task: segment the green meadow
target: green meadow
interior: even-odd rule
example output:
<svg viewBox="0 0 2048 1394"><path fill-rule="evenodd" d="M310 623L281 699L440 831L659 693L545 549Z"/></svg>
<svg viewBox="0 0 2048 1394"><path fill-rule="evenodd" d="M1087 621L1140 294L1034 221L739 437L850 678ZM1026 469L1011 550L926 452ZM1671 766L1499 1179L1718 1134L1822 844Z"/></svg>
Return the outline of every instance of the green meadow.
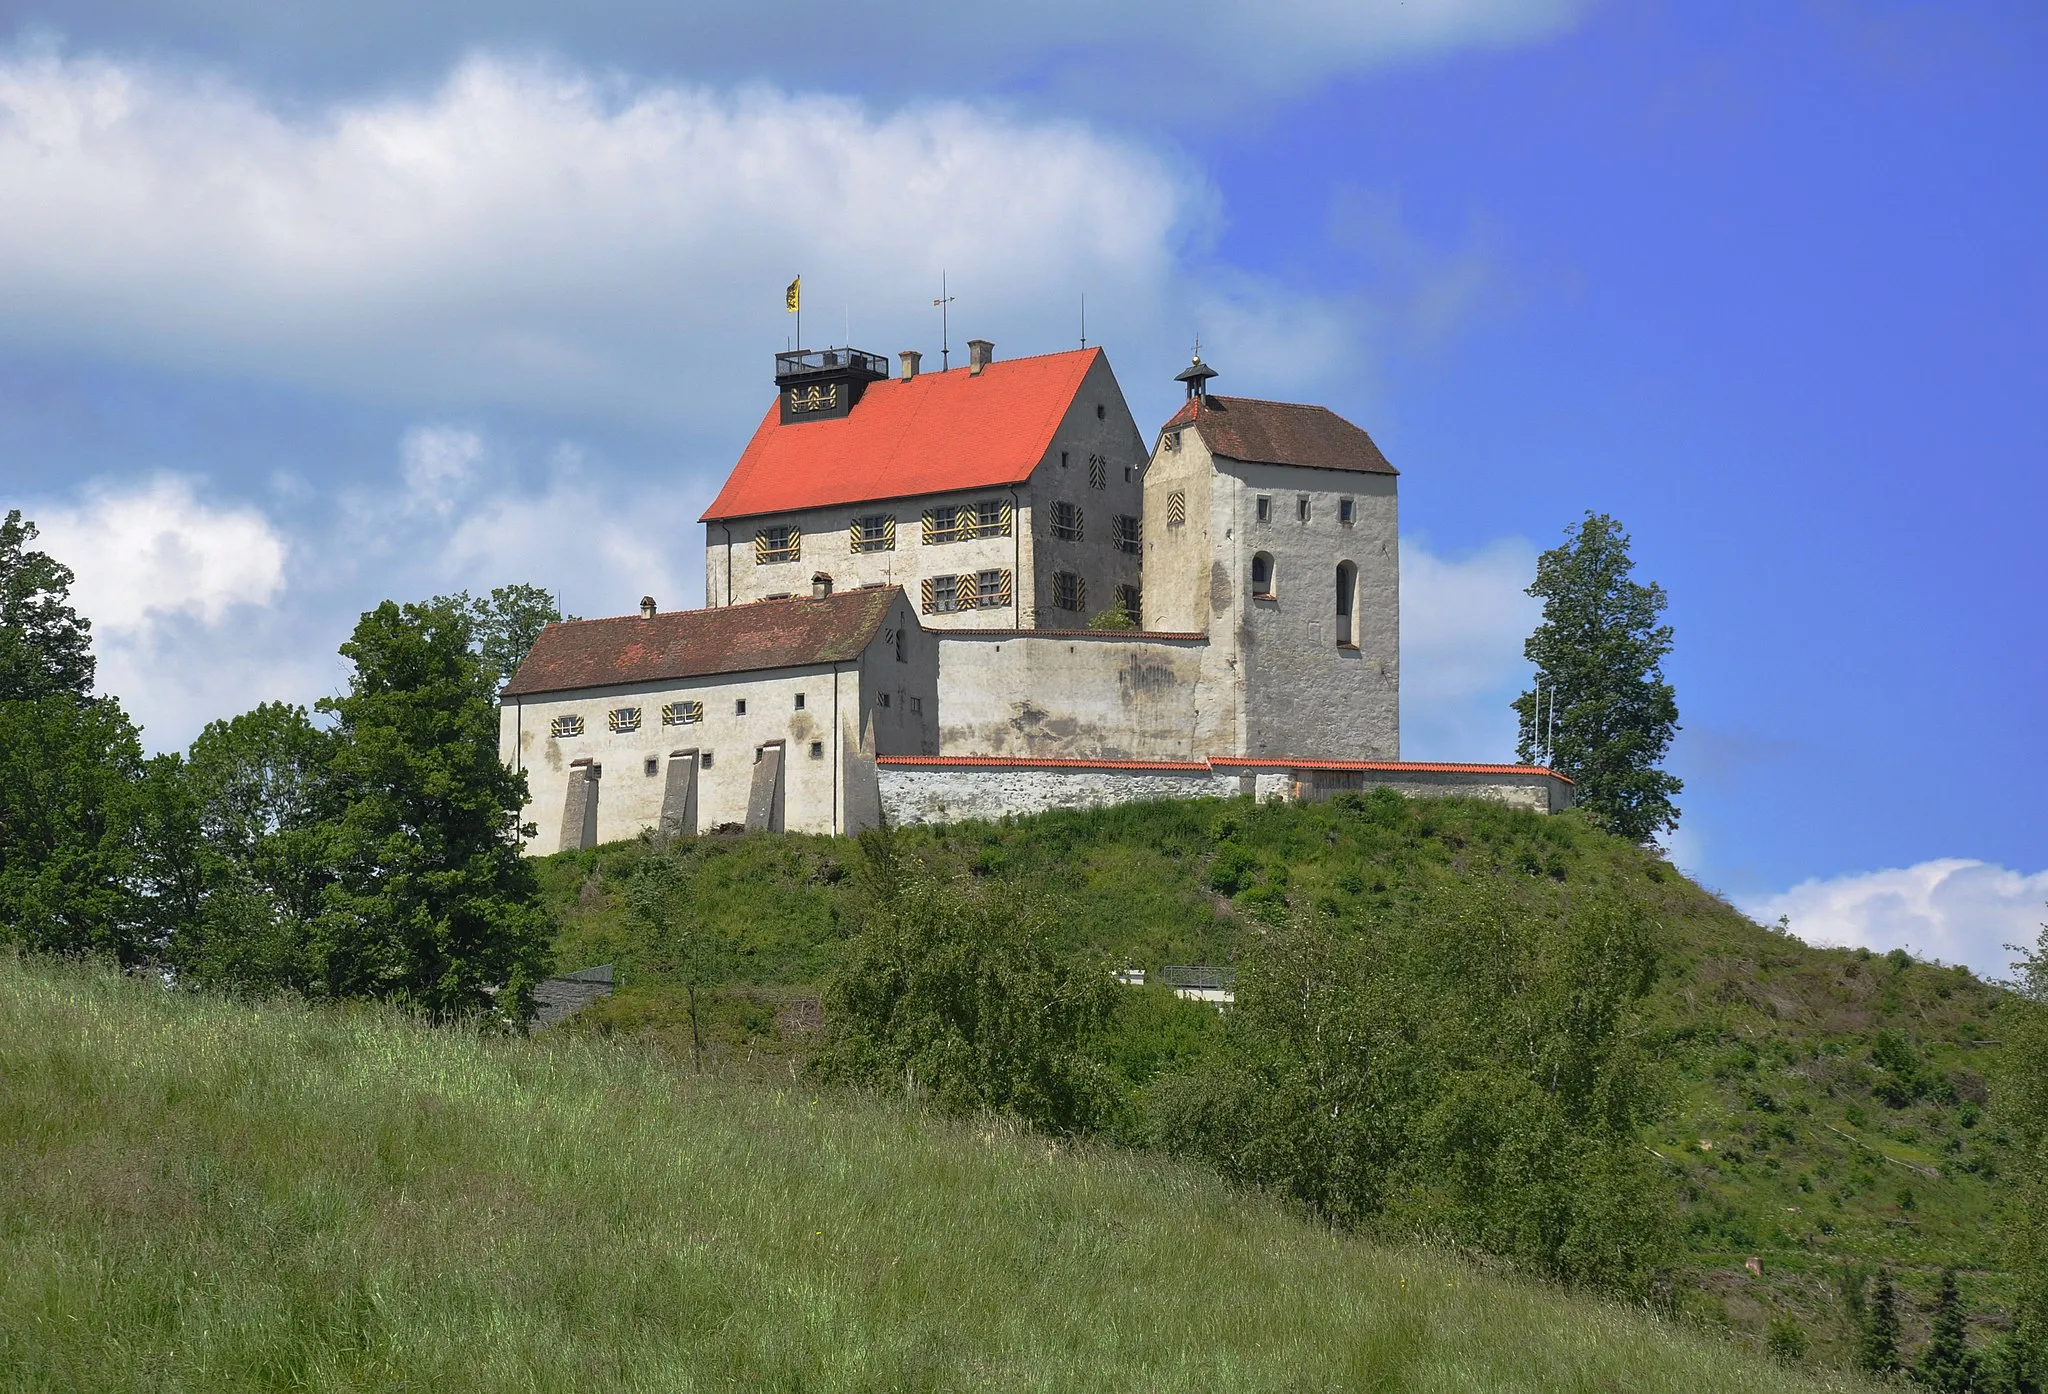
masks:
<svg viewBox="0 0 2048 1394"><path fill-rule="evenodd" d="M1709 1329L1479 1269L1455 1256L1366 1245L1170 1162L1032 1135L997 1120L940 1122L891 1099L814 1093L773 1070L693 1072L643 1043L589 1032L514 1039L427 1027L382 1010L239 1004L97 969L0 957L0 1385L21 1390L930 1390L948 1389L1724 1391L1855 1388L1852 1382L1779 1368Z"/></svg>

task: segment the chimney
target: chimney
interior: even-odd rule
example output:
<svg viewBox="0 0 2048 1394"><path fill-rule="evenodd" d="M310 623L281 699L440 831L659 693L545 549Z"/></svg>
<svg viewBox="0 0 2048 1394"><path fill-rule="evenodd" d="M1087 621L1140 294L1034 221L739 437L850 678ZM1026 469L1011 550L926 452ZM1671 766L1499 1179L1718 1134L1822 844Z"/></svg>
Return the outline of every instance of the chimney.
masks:
<svg viewBox="0 0 2048 1394"><path fill-rule="evenodd" d="M907 350L899 353L901 364L901 381L910 381L917 377L920 370L921 360L921 351Z"/></svg>
<svg viewBox="0 0 2048 1394"><path fill-rule="evenodd" d="M832 577L828 573L818 572L812 577L812 598L820 600L829 598L832 593L833 583Z"/></svg>
<svg viewBox="0 0 2048 1394"><path fill-rule="evenodd" d="M652 596L642 596L640 603L640 615L643 620L650 620L656 616L656 602Z"/></svg>
<svg viewBox="0 0 2048 1394"><path fill-rule="evenodd" d="M970 374L978 376L993 360L993 342L983 339L969 339L968 344L970 359Z"/></svg>

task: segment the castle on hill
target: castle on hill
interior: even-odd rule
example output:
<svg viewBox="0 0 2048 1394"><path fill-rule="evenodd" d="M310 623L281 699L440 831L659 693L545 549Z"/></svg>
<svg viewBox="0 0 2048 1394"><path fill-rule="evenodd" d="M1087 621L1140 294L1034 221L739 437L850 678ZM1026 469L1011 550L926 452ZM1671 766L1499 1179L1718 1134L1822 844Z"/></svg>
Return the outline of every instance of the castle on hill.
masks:
<svg viewBox="0 0 2048 1394"><path fill-rule="evenodd" d="M970 340L967 366L929 374L909 351L894 375L881 357L849 348L776 355L776 399L706 513L706 608L664 613L647 597L636 615L548 625L502 694L501 755L529 776L534 853L588 846L650 829L683 835L727 826L843 834L882 822L944 821L1166 796L1312 797L1384 784L1410 792L1470 792L1548 811L1571 802L1570 782L1532 766L1418 764L1399 760L1398 474L1366 431L1323 407L1213 395L1200 358L1178 375L1187 399L1147 447L1101 348L998 361L988 340Z"/></svg>

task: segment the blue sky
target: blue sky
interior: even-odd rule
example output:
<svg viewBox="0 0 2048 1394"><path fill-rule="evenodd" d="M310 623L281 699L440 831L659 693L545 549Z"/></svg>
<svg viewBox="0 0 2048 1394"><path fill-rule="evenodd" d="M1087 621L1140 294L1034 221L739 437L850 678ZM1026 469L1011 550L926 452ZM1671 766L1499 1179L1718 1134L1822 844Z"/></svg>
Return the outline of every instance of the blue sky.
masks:
<svg viewBox="0 0 2048 1394"><path fill-rule="evenodd" d="M588 615L701 600L701 510L763 406L787 277L805 273L809 339L935 350L938 272L958 295L953 328L1025 354L1076 342L1081 295L1141 420L1163 420L1196 332L1230 392L1324 402L1368 427L1403 471L1407 755L1504 758L1534 555L1588 507L1615 513L1633 533L1641 572L1671 592L1685 817L1672 854L1712 886L1816 939L1911 947L1996 972L2048 902L2044 505L2048 12L2034 4L1676 4L1547 0L1252 4L688 8L654 4L254 7L217 0L0 4L0 496L40 519L98 623L105 675L161 747L268 696L312 700L342 680L333 646L376 599L533 578Z"/></svg>

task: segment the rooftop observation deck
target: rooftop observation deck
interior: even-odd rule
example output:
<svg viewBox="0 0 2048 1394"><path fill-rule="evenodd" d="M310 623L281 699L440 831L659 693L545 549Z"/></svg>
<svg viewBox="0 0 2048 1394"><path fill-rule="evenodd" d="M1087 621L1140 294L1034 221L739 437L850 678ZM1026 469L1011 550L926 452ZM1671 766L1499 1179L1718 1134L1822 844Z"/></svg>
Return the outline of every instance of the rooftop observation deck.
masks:
<svg viewBox="0 0 2048 1394"><path fill-rule="evenodd" d="M887 360L882 356L851 348L834 347L821 350L798 350L775 354L775 381L779 387L827 376L862 375L878 380L889 376Z"/></svg>

